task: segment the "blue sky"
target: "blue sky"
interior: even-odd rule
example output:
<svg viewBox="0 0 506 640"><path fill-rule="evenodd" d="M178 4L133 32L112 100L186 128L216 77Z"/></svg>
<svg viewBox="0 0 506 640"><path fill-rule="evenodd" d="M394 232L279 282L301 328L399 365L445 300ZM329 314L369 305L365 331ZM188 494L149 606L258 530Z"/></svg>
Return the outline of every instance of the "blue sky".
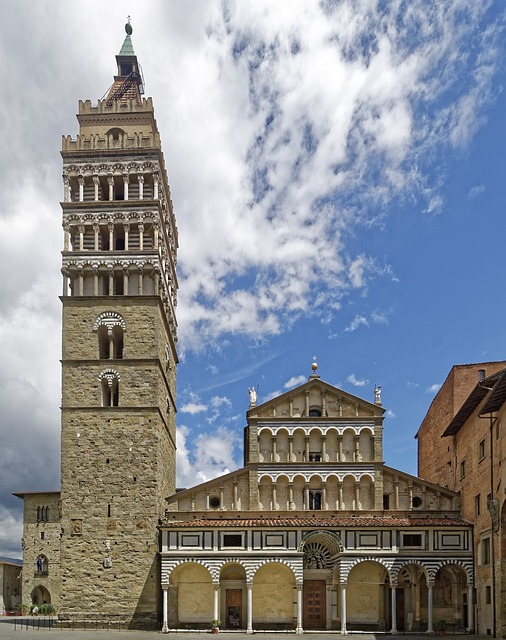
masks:
<svg viewBox="0 0 506 640"><path fill-rule="evenodd" d="M111 84L127 12L132 16L134 48L144 69L146 94L153 96L180 234L179 266L178 485L187 486L242 465L242 436L250 386L258 387L260 402L305 380L316 355L322 379L372 401L374 385L381 385L385 409L384 450L386 464L416 474L415 433L439 386L454 364L504 359L506 339L500 265L503 252L505 111L504 11L500 4L467 0L393 2L236 2L163 0L86 2L86 15L78 1L5 1L0 29L0 50L9 63L3 70L2 139L8 141L1 158L0 263L4 276L0 282L0 434L0 555L19 555L22 507L11 491L53 489L59 486L60 319L61 183L60 135L77 133L77 100L101 98Z"/></svg>

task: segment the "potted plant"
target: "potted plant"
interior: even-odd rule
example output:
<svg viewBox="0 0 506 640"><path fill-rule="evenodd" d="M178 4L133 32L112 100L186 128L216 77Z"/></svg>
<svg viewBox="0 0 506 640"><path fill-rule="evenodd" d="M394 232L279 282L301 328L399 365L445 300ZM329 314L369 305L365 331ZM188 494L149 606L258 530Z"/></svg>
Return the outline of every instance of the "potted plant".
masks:
<svg viewBox="0 0 506 640"><path fill-rule="evenodd" d="M442 636L446 634L447 622L445 619L438 619L436 622L436 627L437 635Z"/></svg>
<svg viewBox="0 0 506 640"><path fill-rule="evenodd" d="M219 619L213 618L211 621L211 633L213 634L217 634L219 631L219 627L221 626L221 622Z"/></svg>

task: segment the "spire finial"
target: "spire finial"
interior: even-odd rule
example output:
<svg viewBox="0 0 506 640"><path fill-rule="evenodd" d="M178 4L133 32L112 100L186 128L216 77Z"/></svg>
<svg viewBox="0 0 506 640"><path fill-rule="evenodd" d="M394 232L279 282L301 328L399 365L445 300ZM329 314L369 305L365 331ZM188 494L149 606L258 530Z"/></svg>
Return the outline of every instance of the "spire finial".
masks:
<svg viewBox="0 0 506 640"><path fill-rule="evenodd" d="M131 20L131 18L129 14L127 17L127 22L125 25L125 30L128 36L129 35L130 37L131 33L132 35L133 29L130 22Z"/></svg>
<svg viewBox="0 0 506 640"><path fill-rule="evenodd" d="M317 374L318 365L317 360L317 356L313 356L313 362L311 366L312 372L313 372L310 378L317 378L321 377Z"/></svg>

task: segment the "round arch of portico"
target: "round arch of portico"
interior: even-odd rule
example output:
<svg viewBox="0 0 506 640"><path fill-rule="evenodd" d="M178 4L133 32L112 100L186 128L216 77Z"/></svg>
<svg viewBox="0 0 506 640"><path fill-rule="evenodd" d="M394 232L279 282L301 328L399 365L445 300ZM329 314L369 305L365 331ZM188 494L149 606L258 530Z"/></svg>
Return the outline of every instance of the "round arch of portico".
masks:
<svg viewBox="0 0 506 640"><path fill-rule="evenodd" d="M445 559L433 564L427 571L429 578L430 583L433 585L437 574L439 570L444 568L454 566L458 567L463 570L466 576L466 579L469 584L472 583L473 575L473 567L472 560L449 559Z"/></svg>
<svg viewBox="0 0 506 640"><path fill-rule="evenodd" d="M392 563L385 561L385 559L380 557L368 556L363 557L355 559L348 564L340 567L339 576L340 582L347 582L349 575L354 568L360 564L366 562L370 562L381 565L386 571L390 582L392 583Z"/></svg>
<svg viewBox="0 0 506 640"><path fill-rule="evenodd" d="M247 580L248 582L252 582L254 577L258 570L268 565L277 564L285 566L290 570L296 582L302 582L303 577L302 570L302 564L300 568L295 566L290 561L280 558L272 559L264 559L257 562L253 565L249 567L245 567Z"/></svg>
<svg viewBox="0 0 506 640"><path fill-rule="evenodd" d="M430 576L429 575L429 569L422 561L413 559L399 559L394 561L394 565L390 568L390 577L393 585L398 583L398 581L400 572L407 567L414 566L420 569L423 573L426 579L427 583L429 583Z"/></svg>

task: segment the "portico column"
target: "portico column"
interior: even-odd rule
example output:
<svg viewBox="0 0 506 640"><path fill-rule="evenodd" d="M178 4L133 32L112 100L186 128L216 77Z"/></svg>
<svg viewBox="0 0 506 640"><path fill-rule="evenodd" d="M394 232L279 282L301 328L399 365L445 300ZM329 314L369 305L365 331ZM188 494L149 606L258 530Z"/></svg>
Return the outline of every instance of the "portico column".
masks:
<svg viewBox="0 0 506 640"><path fill-rule="evenodd" d="M309 417L309 407L310 393L309 391L305 391L305 416L308 417Z"/></svg>
<svg viewBox="0 0 506 640"><path fill-rule="evenodd" d="M322 461L325 462L327 461L326 439L326 436L322 436Z"/></svg>
<svg viewBox="0 0 506 640"><path fill-rule="evenodd" d="M214 593L213 615L214 620L215 619L219 619L219 596L220 584L218 583L213 583Z"/></svg>
<svg viewBox="0 0 506 640"><path fill-rule="evenodd" d="M123 227L124 229L124 233L125 251L129 251L129 238L130 224L128 223L124 223Z"/></svg>
<svg viewBox="0 0 506 640"><path fill-rule="evenodd" d="M98 267L94 265L93 272L93 286L94 296L98 296L99 290L99 276Z"/></svg>
<svg viewBox="0 0 506 640"><path fill-rule="evenodd" d="M64 176L63 180L64 186L64 202L68 202L71 201L71 191L70 180L68 176Z"/></svg>
<svg viewBox="0 0 506 640"><path fill-rule="evenodd" d="M129 289L129 276L128 267L124 267L123 276L123 293L124 295L128 295Z"/></svg>
<svg viewBox="0 0 506 640"><path fill-rule="evenodd" d="M326 510L328 509L327 500L327 484L326 482L322 482L322 500L321 509Z"/></svg>
<svg viewBox="0 0 506 640"><path fill-rule="evenodd" d="M392 621L391 634L395 635L397 634L396 619L396 585L392 584L391 587L391 617Z"/></svg>
<svg viewBox="0 0 506 640"><path fill-rule="evenodd" d="M310 507L310 503L309 488L309 484L306 483L304 489L304 500L305 502L304 507L307 511Z"/></svg>
<svg viewBox="0 0 506 640"><path fill-rule="evenodd" d="M272 486L272 510L278 510L277 499L276 484L273 481Z"/></svg>
<svg viewBox="0 0 506 640"><path fill-rule="evenodd" d="M468 625L467 629L466 629L468 633L473 633L474 629L474 599L473 586L469 581L468 586Z"/></svg>
<svg viewBox="0 0 506 640"><path fill-rule="evenodd" d="M83 225L78 225L79 241L79 251L83 251L84 242L84 238L85 226Z"/></svg>
<svg viewBox="0 0 506 640"><path fill-rule="evenodd" d="M80 269L79 272L79 291L78 295L83 297L84 293L84 273L82 269Z"/></svg>
<svg viewBox="0 0 506 640"><path fill-rule="evenodd" d="M433 585L429 583L428 586L428 623L427 634L434 634L433 621Z"/></svg>
<svg viewBox="0 0 506 640"><path fill-rule="evenodd" d="M346 583L342 583L341 586L341 634L347 634L346 623Z"/></svg>
<svg viewBox="0 0 506 640"><path fill-rule="evenodd" d="M296 586L297 590L297 619L296 634L303 634L302 621L302 594L303 584L299 582Z"/></svg>
<svg viewBox="0 0 506 640"><path fill-rule="evenodd" d="M247 634L253 634L252 621L252 599L253 583L248 581L247 586Z"/></svg>
<svg viewBox="0 0 506 640"><path fill-rule="evenodd" d="M168 587L163 585L163 618L162 633L168 633L169 630L168 625Z"/></svg>

